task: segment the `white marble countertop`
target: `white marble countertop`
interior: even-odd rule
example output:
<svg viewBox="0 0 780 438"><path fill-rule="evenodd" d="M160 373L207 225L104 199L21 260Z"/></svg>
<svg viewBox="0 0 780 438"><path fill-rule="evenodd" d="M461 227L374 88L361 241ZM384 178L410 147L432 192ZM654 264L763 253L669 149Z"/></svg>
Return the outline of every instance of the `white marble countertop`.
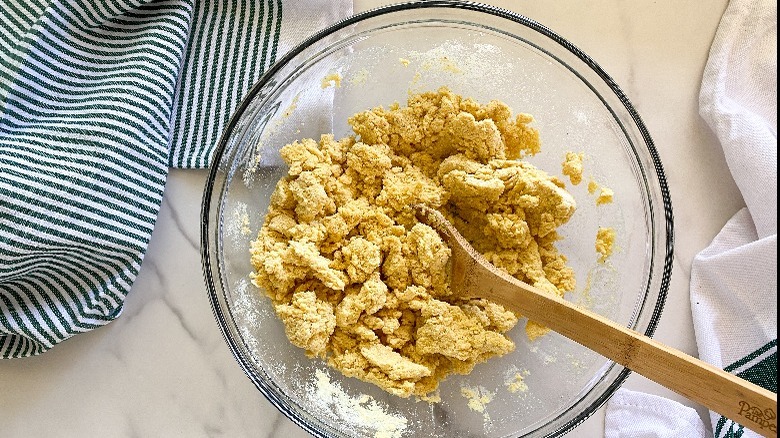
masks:
<svg viewBox="0 0 780 438"><path fill-rule="evenodd" d="M100 436L104 437L159 436L301 437L308 436L267 402L244 375L224 343L211 312L202 275L199 248L200 203L206 172L174 170L170 173L161 210L142 269L126 301L123 315L108 326L74 337L41 356L0 362L0 435L7 437ZM489 2L514 10L547 25L593 57L618 82L636 106L654 138L665 167L673 200L676 230L674 271L666 307L655 338L695 356L696 352L688 295L690 267L694 256L706 246L725 223L744 203L729 173L717 141L698 114L698 90L711 42L727 0L700 2L595 0L588 2L514 2L507 0ZM637 375L631 375L624 387L665 396L695 406L673 393ZM577 437L603 436L603 408L568 436ZM356 0L355 12L387 2L382 0Z"/></svg>

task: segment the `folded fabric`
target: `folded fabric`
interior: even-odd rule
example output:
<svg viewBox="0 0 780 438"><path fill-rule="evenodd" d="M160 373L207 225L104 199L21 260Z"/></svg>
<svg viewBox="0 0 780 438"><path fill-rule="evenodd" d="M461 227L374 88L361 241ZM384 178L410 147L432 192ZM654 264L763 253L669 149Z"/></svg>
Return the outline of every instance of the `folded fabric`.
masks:
<svg viewBox="0 0 780 438"><path fill-rule="evenodd" d="M0 359L39 354L73 335L107 324L121 313L122 305L139 269L157 216L169 167L206 168L221 132L243 95L272 63L306 36L352 13L351 0L326 1L236 0L219 2L188 0L104 0L36 1L6 0L0 3Z"/></svg>
<svg viewBox="0 0 780 438"><path fill-rule="evenodd" d="M606 408L605 417L605 438L655 438L704 437L706 433L705 426L696 410L669 399L663 397L640 393L621 388L612 397ZM674 417L668 414L674 412Z"/></svg>
<svg viewBox="0 0 780 438"><path fill-rule="evenodd" d="M691 305L699 355L702 359L772 391L777 392L777 73L777 3L770 0L750 1L732 0L721 20L705 71L700 92L700 112L720 141L731 173L747 205L732 218L709 246L695 258L691 272ZM728 419L711 412L714 437L758 437L758 431L777 430L776 406L743 406L741 417Z"/></svg>
<svg viewBox="0 0 780 438"><path fill-rule="evenodd" d="M777 235L758 239L751 216L746 208L731 219L709 247L697 255L693 265L691 281L691 297L699 356L704 360L777 393L777 309L776 305L777 277ZM776 406L745 406L740 410L745 414L740 418L727 418L711 413L714 437L758 437L756 431L776 425Z"/></svg>
<svg viewBox="0 0 780 438"><path fill-rule="evenodd" d="M732 175L744 198L747 207L731 218L712 243L695 258L691 271L690 296L699 358L777 393L777 30L777 5L771 0L731 0L721 20L704 73L700 94L700 113L718 138ZM743 414L738 418L726 418L711 412L712 430L715 437L758 437L757 431L776 430L776 406L743 406ZM619 409L619 405L643 406L657 403L653 395L631 393L607 404L607 436L618 436L610 428L614 425L641 422L644 414L641 410ZM658 436L688 410L680 404L676 410L670 405L663 415L656 415L653 424L645 422L646 434L637 436ZM679 434L694 437L704 434Z"/></svg>

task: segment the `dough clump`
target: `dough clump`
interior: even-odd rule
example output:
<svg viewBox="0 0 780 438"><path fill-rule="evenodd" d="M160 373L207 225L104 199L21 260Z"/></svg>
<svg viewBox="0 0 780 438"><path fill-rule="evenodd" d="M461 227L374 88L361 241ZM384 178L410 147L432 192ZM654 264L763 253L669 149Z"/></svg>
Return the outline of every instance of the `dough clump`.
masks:
<svg viewBox="0 0 780 438"><path fill-rule="evenodd" d="M562 174L569 176L570 180L573 185L579 185L582 181L583 167L584 153L567 152L563 163L562 164Z"/></svg>
<svg viewBox="0 0 780 438"><path fill-rule="evenodd" d="M604 263L608 257L612 255L616 234L615 230L610 227L598 227L595 245L596 250L599 255L599 262Z"/></svg>
<svg viewBox="0 0 780 438"><path fill-rule="evenodd" d="M594 195L598 191L600 192L596 197L596 205L598 206L612 203L614 199L614 191L607 187L603 186L599 184L595 181L591 180L588 185L587 189L589 194Z"/></svg>
<svg viewBox="0 0 780 438"><path fill-rule="evenodd" d="M539 133L528 124L534 119L525 113L514 116L508 106L495 100L483 105L444 89L410 96L406 107L376 108L356 114L348 120L355 134L338 140L330 135L293 142L280 150L290 172L276 185L265 221L251 249L252 281L270 297L292 343L347 375L373 383L397 396L429 396L449 373L468 374L476 364L515 349L506 333L516 325L519 316L492 302L480 299L463 300L451 294L446 270L451 251L433 229L417 221L409 205L421 203L440 210L489 261L519 279L559 296L574 289L574 273L554 245L560 238L556 231L575 212L575 203L562 182L521 159L540 151Z"/></svg>

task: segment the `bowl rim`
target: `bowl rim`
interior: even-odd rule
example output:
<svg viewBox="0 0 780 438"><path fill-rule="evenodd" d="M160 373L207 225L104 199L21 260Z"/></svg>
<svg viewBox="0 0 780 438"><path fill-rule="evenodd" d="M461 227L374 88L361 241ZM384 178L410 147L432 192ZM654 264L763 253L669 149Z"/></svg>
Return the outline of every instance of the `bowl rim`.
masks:
<svg viewBox="0 0 780 438"><path fill-rule="evenodd" d="M286 407L284 402L273 392L259 384L252 366L242 353L237 341L228 334L226 317L219 305L219 298L214 278L214 268L210 256L209 230L212 199L220 163L238 122L255 97L278 71L312 44L353 24L376 17L401 11L442 8L460 9L482 13L509 20L539 33L563 47L585 64L599 76L620 101L640 133L651 159L661 196L666 239L661 277L657 299L644 334L649 337L653 336L662 314L671 280L674 240L674 223L670 192L659 154L647 128L632 103L610 75L603 70L592 58L570 42L542 24L524 15L494 6L458 0L426 0L392 4L371 9L343 19L313 34L291 49L266 70L249 90L231 116L214 150L202 198L201 211L200 248L203 273L212 310L220 331L232 354L246 375L260 391L276 408L297 425L311 434L328 436L328 432L320 429ZM552 432L549 436L561 436L575 428L599 409L627 379L631 372L628 368L623 368L612 383L579 414ZM603 374L620 365L613 362ZM547 50L537 47L552 56ZM575 75L582 77L570 68Z"/></svg>

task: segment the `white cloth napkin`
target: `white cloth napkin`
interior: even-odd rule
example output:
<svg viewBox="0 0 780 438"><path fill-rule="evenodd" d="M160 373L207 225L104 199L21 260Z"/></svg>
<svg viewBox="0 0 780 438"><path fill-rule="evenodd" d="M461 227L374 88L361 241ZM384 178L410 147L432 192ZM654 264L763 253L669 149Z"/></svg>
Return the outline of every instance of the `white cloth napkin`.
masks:
<svg viewBox="0 0 780 438"><path fill-rule="evenodd" d="M621 388L610 400L606 408L605 427L605 438L661 438L704 437L706 433L705 426L696 410L669 399L662 397L633 391Z"/></svg>
<svg viewBox="0 0 780 438"><path fill-rule="evenodd" d="M71 336L105 325L120 315L125 297L138 274L157 216L169 167L208 168L214 148L235 107L267 68L306 37L352 13L352 0L63 0L0 0L0 358L18 358L42 353Z"/></svg>
<svg viewBox="0 0 780 438"><path fill-rule="evenodd" d="M700 113L719 139L731 173L743 196L747 206L730 219L708 248L698 254L692 265L690 291L694 326L700 358L777 393L777 22L777 4L771 0L732 0L721 20L704 73L700 94ZM690 408L666 399L663 412L653 408L660 403L657 397L621 389L608 404L605 424L607 437L650 437L677 436L696 437L705 435L690 428L687 433L679 433L680 422L676 418L690 415ZM761 426L745 418L728 419L711 412L712 430L715 437L757 437ZM759 408L760 415L767 423L776 425L776 406Z"/></svg>

